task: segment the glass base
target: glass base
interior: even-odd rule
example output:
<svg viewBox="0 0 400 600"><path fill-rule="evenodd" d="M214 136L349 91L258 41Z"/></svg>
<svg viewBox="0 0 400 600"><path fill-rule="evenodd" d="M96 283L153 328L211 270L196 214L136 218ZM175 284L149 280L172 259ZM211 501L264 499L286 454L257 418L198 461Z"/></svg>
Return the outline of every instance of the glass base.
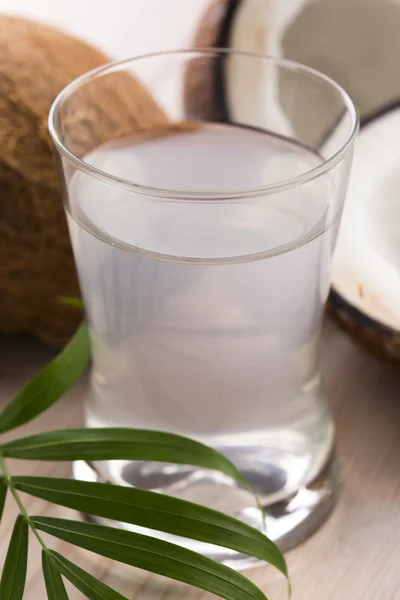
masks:
<svg viewBox="0 0 400 600"><path fill-rule="evenodd" d="M212 471L178 465L169 465L158 463L115 461L108 463L89 464L82 461L76 461L73 468L74 478L89 481L106 481L124 485L134 485L199 503L230 514L256 528L262 531L262 521L260 512L255 505L253 496L246 490L237 486L231 479ZM268 536L284 551L300 544L316 531L328 517L335 503L337 492L337 461L334 451L317 476L310 482L285 499L279 499L279 493L274 494L273 487L280 488L279 473L272 473L265 469L266 477L261 477L260 471L246 472L246 476L253 485L265 510ZM195 541L127 524L85 515L88 520L129 530L152 535L179 544L238 570L253 567L261 563L258 559L210 544Z"/></svg>

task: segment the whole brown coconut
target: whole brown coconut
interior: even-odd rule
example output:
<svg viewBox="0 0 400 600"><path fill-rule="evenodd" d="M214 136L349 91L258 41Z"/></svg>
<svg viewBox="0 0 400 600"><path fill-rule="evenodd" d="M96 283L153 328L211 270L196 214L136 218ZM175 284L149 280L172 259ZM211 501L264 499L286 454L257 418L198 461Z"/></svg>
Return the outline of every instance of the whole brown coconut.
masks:
<svg viewBox="0 0 400 600"><path fill-rule="evenodd" d="M49 109L57 94L71 81L80 75L108 61L105 55L79 40L52 28L22 18L0 15L0 332L30 332L51 344L62 344L75 329L81 317L76 309L58 304L57 297L64 295L79 296L79 289L70 245L47 123ZM102 92L83 99L87 118L84 129L71 123L70 148L81 154L112 137L126 135L139 128L165 122L165 116L143 88L127 74L122 80L104 79Z"/></svg>

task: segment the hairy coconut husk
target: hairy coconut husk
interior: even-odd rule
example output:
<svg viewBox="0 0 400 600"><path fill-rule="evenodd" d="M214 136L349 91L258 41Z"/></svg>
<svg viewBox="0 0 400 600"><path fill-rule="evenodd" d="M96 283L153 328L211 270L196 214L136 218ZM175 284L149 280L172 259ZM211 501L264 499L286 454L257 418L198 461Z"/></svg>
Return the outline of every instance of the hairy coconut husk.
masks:
<svg viewBox="0 0 400 600"><path fill-rule="evenodd" d="M48 112L56 96L71 81L80 75L107 62L108 58L96 49L77 39L50 27L16 17L0 15L0 332L31 332L50 344L61 344L75 330L81 316L75 308L57 303L58 296L80 295L62 203L51 141L47 127ZM66 121L64 129L64 142L79 156L110 139L130 134L137 129L150 127L167 121L165 116L143 87L128 74L118 77L116 73L102 79L100 86L79 91L69 104L70 122Z"/></svg>

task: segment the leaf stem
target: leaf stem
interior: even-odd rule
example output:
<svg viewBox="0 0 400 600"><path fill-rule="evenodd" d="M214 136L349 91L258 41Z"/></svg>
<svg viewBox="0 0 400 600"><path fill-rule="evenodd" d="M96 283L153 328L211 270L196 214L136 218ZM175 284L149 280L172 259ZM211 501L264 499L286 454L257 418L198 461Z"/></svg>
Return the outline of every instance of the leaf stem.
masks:
<svg viewBox="0 0 400 600"><path fill-rule="evenodd" d="M24 518L35 536L45 552L49 554L49 549L46 545L39 533L34 523L33 523L26 510L13 483L12 478L9 471L3 454L0 451L0 467L5 480L8 487L19 509L20 513Z"/></svg>

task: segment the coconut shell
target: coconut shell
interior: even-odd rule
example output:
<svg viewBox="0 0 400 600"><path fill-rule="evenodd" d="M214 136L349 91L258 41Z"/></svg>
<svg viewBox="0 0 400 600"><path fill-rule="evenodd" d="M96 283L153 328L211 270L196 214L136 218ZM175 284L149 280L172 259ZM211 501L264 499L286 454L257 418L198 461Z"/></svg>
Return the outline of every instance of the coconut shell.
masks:
<svg viewBox="0 0 400 600"><path fill-rule="evenodd" d="M399 365L400 361L400 332L390 328L370 318L346 301L333 287L330 292L328 303L328 311L336 320L343 330L350 334L357 343L379 358L391 363Z"/></svg>
<svg viewBox="0 0 400 600"><path fill-rule="evenodd" d="M60 305L56 298L67 295L79 296L79 288L64 213L52 146L47 127L48 112L56 96L67 84L80 75L107 62L108 58L96 49L77 39L55 29L22 18L0 15L0 331L31 333L52 344L62 344L75 329L81 317L76 308ZM63 128L64 142L80 156L110 139L130 134L135 130L166 122L166 117L145 89L128 74L118 78L116 73L102 79L100 87L80 91L67 105L71 116Z"/></svg>
<svg viewBox="0 0 400 600"><path fill-rule="evenodd" d="M184 90L184 100L188 118L193 120L224 121L227 116L223 76L222 70L225 57L214 57L200 56L194 58L189 62L186 72ZM193 48L224 48L229 46L229 34L236 10L240 0L214 0L207 8L195 34Z"/></svg>

